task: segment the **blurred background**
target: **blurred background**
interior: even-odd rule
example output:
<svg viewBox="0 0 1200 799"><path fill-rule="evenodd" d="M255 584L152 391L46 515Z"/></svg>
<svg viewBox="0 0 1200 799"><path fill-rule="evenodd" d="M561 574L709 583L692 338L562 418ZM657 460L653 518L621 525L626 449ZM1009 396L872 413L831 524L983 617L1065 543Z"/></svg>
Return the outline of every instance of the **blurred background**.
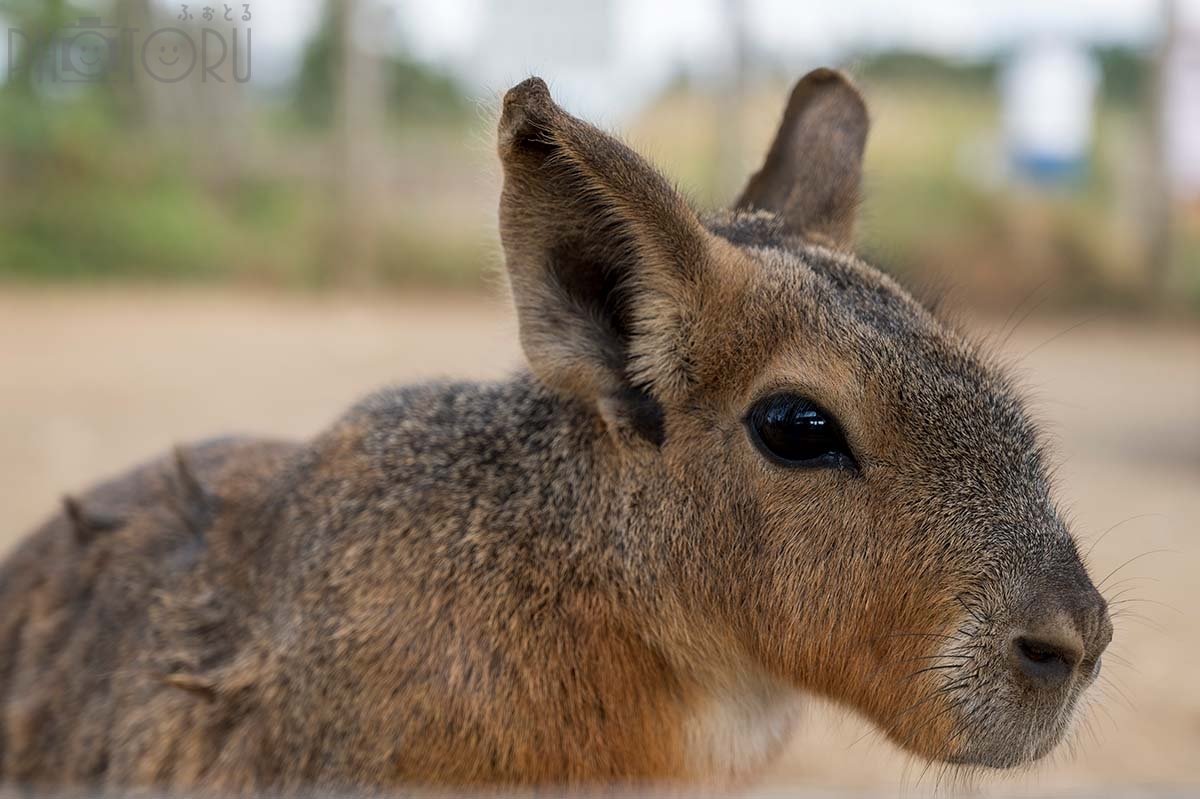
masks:
<svg viewBox="0 0 1200 799"><path fill-rule="evenodd" d="M964 292L972 302L1003 306L1037 287L1048 303L1200 308L1200 17L1194 0L970 4L928 0L900 4L876 0L817 5L776 0L577 0L383 0L218 2L2 0L0 114L0 277L22 281L216 282L266 286L479 287L494 258L493 212L496 177L490 143L493 110L504 89L531 73L542 74L568 109L620 132L669 171L701 204L727 203L760 157L790 82L809 68L833 63L852 70L870 97L876 122L869 157L864 251L891 269Z"/></svg>
<svg viewBox="0 0 1200 799"><path fill-rule="evenodd" d="M872 112L859 250L1006 355L1032 393L1060 454L1060 489L1098 580L1119 609L1114 656L1077 742L1049 765L986 785L984 793L1075 793L1200 790L1200 691L1192 666L1200 656L1200 346L1200 0L1011 0L1004 2L852 0L823 4L772 0L269 0L175 3L156 0L0 0L0 496L8 513L0 534L0 552L69 492L180 442L223 432L311 436L363 392L383 383L439 375L498 377L521 362L500 282L495 216L499 180L492 134L499 96L522 78L539 73L565 108L618 133L662 168L700 207L728 204L764 153L792 82L812 66L840 65L860 82ZM765 789L927 790L943 775L908 761L851 716L821 706Z"/></svg>

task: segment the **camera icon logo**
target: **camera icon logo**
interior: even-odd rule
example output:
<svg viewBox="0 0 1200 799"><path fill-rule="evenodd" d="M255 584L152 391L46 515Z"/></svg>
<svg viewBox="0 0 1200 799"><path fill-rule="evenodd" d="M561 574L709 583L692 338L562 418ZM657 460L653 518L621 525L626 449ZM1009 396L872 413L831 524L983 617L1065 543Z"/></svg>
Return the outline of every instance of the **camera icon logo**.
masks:
<svg viewBox="0 0 1200 799"><path fill-rule="evenodd" d="M99 18L80 18L76 24L64 26L59 35L55 50L57 72L60 79L65 82L93 82L103 80L118 63L120 35L120 27L103 25Z"/></svg>

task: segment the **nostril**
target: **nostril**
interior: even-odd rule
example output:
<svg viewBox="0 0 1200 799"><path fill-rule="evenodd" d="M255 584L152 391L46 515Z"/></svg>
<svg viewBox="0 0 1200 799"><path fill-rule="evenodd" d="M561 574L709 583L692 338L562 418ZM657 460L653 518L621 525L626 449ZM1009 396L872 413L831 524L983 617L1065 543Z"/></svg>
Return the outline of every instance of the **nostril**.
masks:
<svg viewBox="0 0 1200 799"><path fill-rule="evenodd" d="M1064 648L1054 644L1039 641L1025 637L1017 638L1016 644L1025 658L1036 663L1049 663L1057 660L1069 665L1073 665L1074 653L1068 651Z"/></svg>
<svg viewBox="0 0 1200 799"><path fill-rule="evenodd" d="M1067 681L1083 656L1080 648L1069 644L1026 636L1019 636L1012 641L1013 657L1017 670L1026 677L1040 686L1049 688L1058 687Z"/></svg>

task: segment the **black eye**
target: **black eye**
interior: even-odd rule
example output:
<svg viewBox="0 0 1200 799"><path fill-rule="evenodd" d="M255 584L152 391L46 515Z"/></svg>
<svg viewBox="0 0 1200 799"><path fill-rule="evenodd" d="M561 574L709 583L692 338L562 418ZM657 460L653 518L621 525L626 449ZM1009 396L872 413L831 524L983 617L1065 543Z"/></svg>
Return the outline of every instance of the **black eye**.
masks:
<svg viewBox="0 0 1200 799"><path fill-rule="evenodd" d="M815 403L796 394L776 394L758 401L749 411L746 422L752 441L768 459L787 467L857 469L857 464L843 433L835 418Z"/></svg>

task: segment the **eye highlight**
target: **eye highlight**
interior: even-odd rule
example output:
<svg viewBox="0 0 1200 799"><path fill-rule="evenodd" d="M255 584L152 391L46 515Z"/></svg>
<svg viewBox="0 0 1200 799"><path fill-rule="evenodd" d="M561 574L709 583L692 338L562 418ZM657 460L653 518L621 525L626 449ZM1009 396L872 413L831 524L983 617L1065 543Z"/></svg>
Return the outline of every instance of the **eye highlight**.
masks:
<svg viewBox="0 0 1200 799"><path fill-rule="evenodd" d="M858 465L840 426L833 416L815 403L797 394L781 393L768 396L756 402L747 414L745 421L751 440L763 455L775 463L786 467L803 468L857 469Z"/></svg>

